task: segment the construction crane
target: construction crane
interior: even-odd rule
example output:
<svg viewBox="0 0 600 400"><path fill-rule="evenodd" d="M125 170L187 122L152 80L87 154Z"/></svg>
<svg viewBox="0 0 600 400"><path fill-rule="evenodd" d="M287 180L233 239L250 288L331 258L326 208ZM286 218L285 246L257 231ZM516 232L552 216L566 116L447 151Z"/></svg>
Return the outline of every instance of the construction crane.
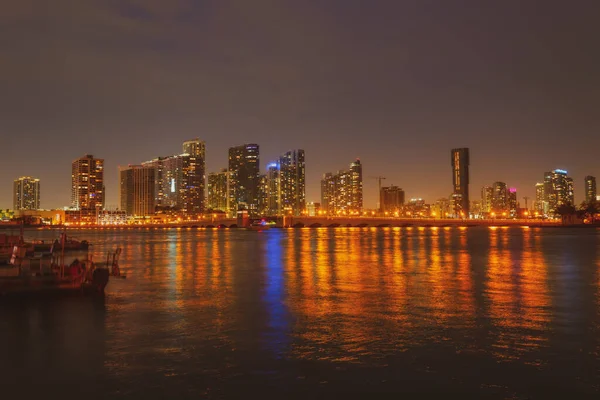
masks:
<svg viewBox="0 0 600 400"><path fill-rule="evenodd" d="M386 179L386 177L380 176L375 176L370 178L375 179L378 181L378 186L379 204L379 210L380 212L382 208L381 199L381 181Z"/></svg>

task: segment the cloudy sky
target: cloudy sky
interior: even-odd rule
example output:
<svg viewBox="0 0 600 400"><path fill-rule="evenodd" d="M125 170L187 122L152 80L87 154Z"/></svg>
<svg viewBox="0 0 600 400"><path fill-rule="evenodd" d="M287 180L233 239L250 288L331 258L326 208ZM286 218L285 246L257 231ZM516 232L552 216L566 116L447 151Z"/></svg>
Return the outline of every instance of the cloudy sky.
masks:
<svg viewBox="0 0 600 400"><path fill-rule="evenodd" d="M0 15L0 129L2 154L0 158L0 208L12 208L12 180L25 174L42 179L42 208L65 206L70 202L70 162L88 152L106 160L107 204L118 205L117 166L181 152L181 141L198 136L207 142L207 172L226 166L228 146L255 142L261 146L261 166L289 149L304 148L307 160L307 200L320 201L319 178L325 172L346 168L358 156L364 164L366 207L376 206L376 175L388 177L385 183L402 186L409 197L423 197L430 202L451 192L450 150L454 147L471 147L471 198L478 199L481 186L499 180L517 188L520 196L533 195L533 187L547 169L566 168L576 181L576 200L581 201L584 175L600 175L600 8L597 1L363 0L128 0L3 0Z"/></svg>

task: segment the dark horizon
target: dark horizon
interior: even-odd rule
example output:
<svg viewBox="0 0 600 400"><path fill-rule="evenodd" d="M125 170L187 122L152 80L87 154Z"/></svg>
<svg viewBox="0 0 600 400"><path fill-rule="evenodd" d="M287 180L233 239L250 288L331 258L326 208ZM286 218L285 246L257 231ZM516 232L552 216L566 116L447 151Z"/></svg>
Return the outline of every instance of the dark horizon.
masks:
<svg viewBox="0 0 600 400"><path fill-rule="evenodd" d="M393 184L405 189L407 199L420 196L429 203L452 194L452 170L447 161L452 148L470 148L470 199L479 200L481 187L500 180L517 189L520 203L524 195L534 199L534 183L542 181L544 172L558 168L567 170L575 182L575 202L584 200L584 176L600 176L597 149L600 144L597 94L600 87L600 28L595 20L599 6L590 0L567 5L560 1L536 2L420 1L410 2L308 1L300 3L263 0L253 2L127 1L89 3L58 0L50 7L37 7L22 1L10 1L4 8L5 19L0 110L0 127L5 151L0 162L0 208L12 208L12 181L25 174L41 179L41 208L69 206L71 161L86 154L105 159L107 206L118 204L117 167L179 153L183 141L197 137L206 142L207 174L227 166L227 148L253 142L261 146L261 173L271 161L292 148L306 151L307 202L320 200L320 175L346 168L358 157L364 166L365 208L374 208L378 198L376 176L385 176L384 186Z"/></svg>

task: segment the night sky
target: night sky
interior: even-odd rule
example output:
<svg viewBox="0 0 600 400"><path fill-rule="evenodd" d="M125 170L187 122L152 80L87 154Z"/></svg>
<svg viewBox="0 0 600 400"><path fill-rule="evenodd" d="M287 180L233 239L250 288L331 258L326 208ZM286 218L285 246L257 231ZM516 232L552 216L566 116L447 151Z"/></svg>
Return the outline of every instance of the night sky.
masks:
<svg viewBox="0 0 600 400"><path fill-rule="evenodd" d="M343 169L358 156L364 164L365 207L376 206L376 175L386 175L385 183L404 187L407 197L422 197L430 203L452 191L450 151L453 147L471 147L471 199L479 199L481 186L501 180L518 189L520 196L533 196L535 183L550 169L563 168L575 179L576 202L582 201L584 175L600 176L600 8L598 1L424 0L259 0L215 1L137 0L3 0L0 12L0 128L2 155L0 159L0 208L12 208L12 181L21 174L41 178L42 208L69 206L71 161L87 153L106 159L107 205L118 205L117 166L181 152L181 141L199 136L207 145L207 173L227 166L227 147L254 142L261 146L261 171L276 155L298 147L307 151L307 201L319 201L321 174Z"/></svg>

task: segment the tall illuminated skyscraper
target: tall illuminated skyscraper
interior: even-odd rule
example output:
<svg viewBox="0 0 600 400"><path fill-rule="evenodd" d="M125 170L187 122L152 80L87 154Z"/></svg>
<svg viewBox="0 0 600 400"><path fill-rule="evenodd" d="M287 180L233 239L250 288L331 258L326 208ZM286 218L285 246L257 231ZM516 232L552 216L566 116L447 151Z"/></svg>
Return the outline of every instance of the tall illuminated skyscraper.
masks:
<svg viewBox="0 0 600 400"><path fill-rule="evenodd" d="M120 208L130 216L143 217L153 215L155 211L155 170L152 166L130 165L129 166L120 168L119 174L120 182Z"/></svg>
<svg viewBox="0 0 600 400"><path fill-rule="evenodd" d="M327 215L335 215L336 206L335 195L335 175L331 173L327 173L323 175L321 182L321 208L325 213Z"/></svg>
<svg viewBox="0 0 600 400"><path fill-rule="evenodd" d="M534 209L541 215L546 215L548 212L549 206L548 208L548 203L545 196L545 191L546 183L537 183L535 187L536 193L535 201L535 205Z"/></svg>
<svg viewBox="0 0 600 400"><path fill-rule="evenodd" d="M351 213L357 214L361 213L363 209L363 186L362 165L359 159L350 164L349 174L350 194L350 201L349 208Z"/></svg>
<svg viewBox="0 0 600 400"><path fill-rule="evenodd" d="M181 193L182 209L184 213L191 214L196 214L204 212L205 208L205 142L197 139L185 141L183 144L183 154L180 156L183 162L182 169L183 187L180 188Z"/></svg>
<svg viewBox="0 0 600 400"><path fill-rule="evenodd" d="M451 151L451 163L453 174L453 190L454 208L455 216L469 217L469 208L470 204L469 197L469 167L470 163L469 156L469 148L456 148Z"/></svg>
<svg viewBox="0 0 600 400"><path fill-rule="evenodd" d="M507 198L509 216L513 218L517 217L518 211L518 205L519 207L517 196L517 192L516 188L509 188Z"/></svg>
<svg viewBox="0 0 600 400"><path fill-rule="evenodd" d="M282 204L282 183L280 165L278 162L273 162L267 165L267 171L265 178L263 189L264 195L264 214L271 216L277 216L282 215L283 211Z"/></svg>
<svg viewBox="0 0 600 400"><path fill-rule="evenodd" d="M544 175L544 199L548 204L549 212L554 213L559 206L567 203L574 205L573 179L567 175L567 170L556 169L551 172L546 172Z"/></svg>
<svg viewBox="0 0 600 400"><path fill-rule="evenodd" d="M229 148L229 194L230 200L229 204L232 212L242 209L248 210L249 214L256 216L258 213L258 201L259 179L260 170L259 165L259 146L256 144L246 144L240 146Z"/></svg>
<svg viewBox="0 0 600 400"><path fill-rule="evenodd" d="M336 174L329 173L325 174L321 182L321 187L322 209L329 215L358 215L362 212L363 206L363 188L362 165L358 159L350 165L350 169L345 171L340 171Z"/></svg>
<svg viewBox="0 0 600 400"><path fill-rule="evenodd" d="M596 201L597 192L596 187L596 178L593 176L586 176L585 179L585 200L587 203L591 203Z"/></svg>
<svg viewBox="0 0 600 400"><path fill-rule="evenodd" d="M503 213L508 212L509 208L508 203L508 194L507 187L506 183L502 182L495 182L493 185L492 208L492 212L493 212L499 215Z"/></svg>
<svg viewBox="0 0 600 400"><path fill-rule="evenodd" d="M481 212L484 213L490 213L492 210L493 188L489 186L485 186L482 188L481 195Z"/></svg>
<svg viewBox="0 0 600 400"><path fill-rule="evenodd" d="M210 173L208 176L208 207L212 210L217 210L227 212L228 210L227 204L228 198L228 193L227 189L228 185L228 173L226 169L222 169L219 173Z"/></svg>
<svg viewBox="0 0 600 400"><path fill-rule="evenodd" d="M284 153L279 159L280 193L281 213L286 214L290 214L298 216L306 211L305 186L305 154L304 150L295 150Z"/></svg>
<svg viewBox="0 0 600 400"><path fill-rule="evenodd" d="M14 181L13 202L13 206L14 210L36 210L40 209L40 179L29 177L20 177Z"/></svg>
<svg viewBox="0 0 600 400"><path fill-rule="evenodd" d="M103 175L104 169L104 160L95 158L88 154L72 162L72 187L71 204L72 208L79 210L100 210L104 209L105 201L105 195Z"/></svg>
<svg viewBox="0 0 600 400"><path fill-rule="evenodd" d="M179 209L183 214L194 215L204 212L205 208L205 142L196 138L183 142L183 154L158 158L142 163L142 166L150 166L154 168L155 190L154 198L156 206Z"/></svg>

